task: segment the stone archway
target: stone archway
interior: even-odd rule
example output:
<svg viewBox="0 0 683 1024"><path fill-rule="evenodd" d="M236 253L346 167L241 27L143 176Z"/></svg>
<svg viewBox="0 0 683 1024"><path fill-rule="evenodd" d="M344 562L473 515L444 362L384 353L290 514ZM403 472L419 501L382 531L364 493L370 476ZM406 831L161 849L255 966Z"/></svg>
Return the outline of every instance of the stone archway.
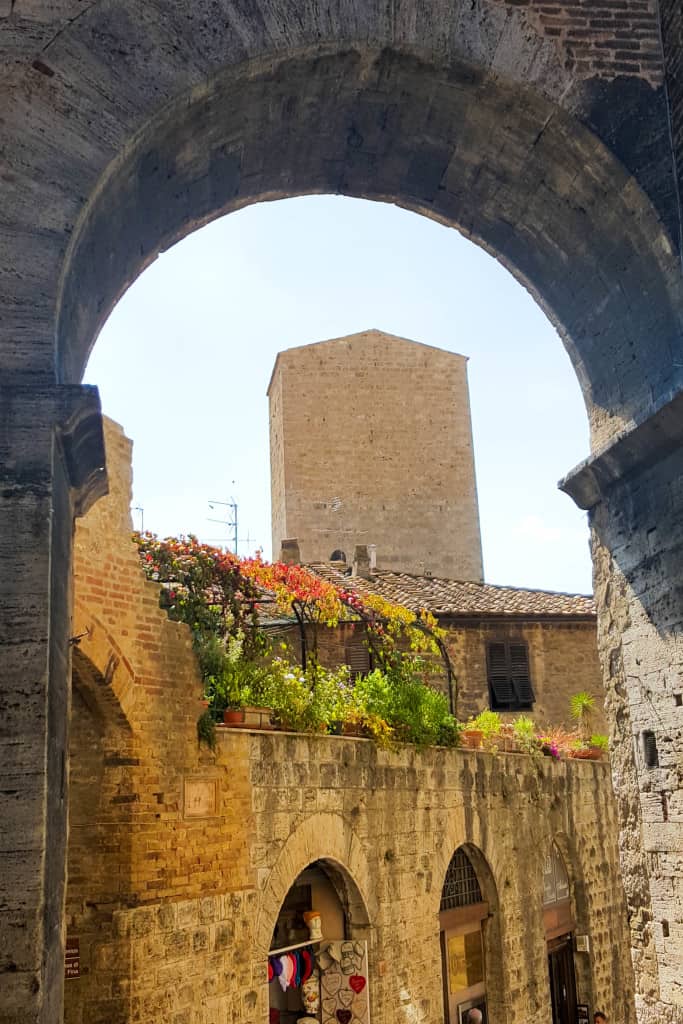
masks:
<svg viewBox="0 0 683 1024"><path fill-rule="evenodd" d="M141 130L128 148L108 167L75 228L63 267L57 326L57 367L62 381L78 381L98 332L121 293L158 254L203 223L250 203L312 193L337 193L394 202L457 228L496 255L532 293L562 335L584 393L595 449L644 415L652 395L671 385L670 353L680 345L683 296L674 249L652 204L601 140L544 95L462 61L440 64L422 53L349 46L342 51L319 47L277 60L259 60L224 71L192 93L167 106ZM634 337L634 303L623 296L645 290L658 309L658 324L646 353ZM616 262L603 258L606 251L619 253Z"/></svg>
<svg viewBox="0 0 683 1024"><path fill-rule="evenodd" d="M349 919L364 937L368 939L372 923L376 915L375 901L370 888L365 850L349 822L337 814L318 813L310 816L290 835L282 849L261 894L255 930L255 955L263 959L267 955L276 919L286 895L297 876L313 861L322 861L331 865L341 872L346 889L346 902Z"/></svg>
<svg viewBox="0 0 683 1024"><path fill-rule="evenodd" d="M0 499L2 577L13 582L0 593L4 647L0 653L7 727L2 737L3 764L20 769L22 799L8 811L8 829L27 836L19 867L12 850L3 860L2 928L11 951L10 1000L21 1020L57 1020L61 999L67 723L72 519L103 491L103 450L96 392L77 385L87 352L114 301L149 261L193 227L250 201L328 190L392 201L456 226L496 254L530 288L563 335L583 390L592 427L594 458L564 485L592 515L601 639L622 801L624 864L631 907L644 907L632 930L646 1003L674 1005L680 964L663 941L668 930L665 885L649 886L650 875L671 879L659 834L668 831L666 770L675 766L682 742L674 685L680 669L680 482L683 477L683 301L678 247L680 224L671 119L681 115L666 102L658 11L628 1L613 30L573 29L561 3L557 23L500 0L439 5L436 11L406 0L387 9L386 3L292 6L227 4L219 10L201 3L149 4L120 0L77 8L68 1L52 9L13 3L7 16L6 161L2 170L6 251L0 271L4 485ZM651 727L660 738L662 776L654 779L633 755L632 736ZM637 25L646 45L638 61L625 61L618 41ZM663 795L661 815L640 814L654 782ZM634 119L649 131L628 131Z"/></svg>

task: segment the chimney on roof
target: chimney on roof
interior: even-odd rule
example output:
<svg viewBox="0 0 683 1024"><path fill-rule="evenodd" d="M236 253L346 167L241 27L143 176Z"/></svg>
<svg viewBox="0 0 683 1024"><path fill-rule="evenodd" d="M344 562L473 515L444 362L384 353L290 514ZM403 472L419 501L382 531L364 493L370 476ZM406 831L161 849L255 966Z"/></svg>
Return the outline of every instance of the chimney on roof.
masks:
<svg viewBox="0 0 683 1024"><path fill-rule="evenodd" d="M377 545L375 544L368 545L369 559L369 563L370 573L374 572L377 566Z"/></svg>
<svg viewBox="0 0 683 1024"><path fill-rule="evenodd" d="M286 565L300 564L301 560L298 538L282 540L281 544L280 561Z"/></svg>
<svg viewBox="0 0 683 1024"><path fill-rule="evenodd" d="M354 549L353 564L353 575L365 578L370 578L371 574L370 558L367 545L356 545Z"/></svg>

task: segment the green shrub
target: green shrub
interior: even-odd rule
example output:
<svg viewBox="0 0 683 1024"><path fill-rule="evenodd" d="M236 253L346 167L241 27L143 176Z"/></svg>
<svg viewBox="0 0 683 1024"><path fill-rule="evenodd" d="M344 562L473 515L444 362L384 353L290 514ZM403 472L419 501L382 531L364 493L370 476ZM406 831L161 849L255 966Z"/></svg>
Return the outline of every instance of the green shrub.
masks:
<svg viewBox="0 0 683 1024"><path fill-rule="evenodd" d="M213 751L216 749L216 735L215 722L208 708L199 718L197 724L197 735L199 744L204 743Z"/></svg>

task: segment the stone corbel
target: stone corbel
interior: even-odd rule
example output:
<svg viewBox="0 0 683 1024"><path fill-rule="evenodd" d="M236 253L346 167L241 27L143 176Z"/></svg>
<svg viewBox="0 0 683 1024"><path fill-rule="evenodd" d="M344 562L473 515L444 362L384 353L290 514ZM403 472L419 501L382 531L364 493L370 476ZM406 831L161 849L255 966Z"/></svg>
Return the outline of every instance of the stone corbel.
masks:
<svg viewBox="0 0 683 1024"><path fill-rule="evenodd" d="M647 419L637 424L621 435L607 448L591 456L581 463L558 483L558 487L570 496L581 509L590 510L603 500L613 486L648 465L654 465L683 445L683 390L660 404Z"/></svg>
<svg viewBox="0 0 683 1024"><path fill-rule="evenodd" d="M72 492L75 517L84 516L97 499L108 493L104 439L100 399L97 387L82 385L64 385L59 388L60 398L60 412L57 425L57 433L62 450Z"/></svg>

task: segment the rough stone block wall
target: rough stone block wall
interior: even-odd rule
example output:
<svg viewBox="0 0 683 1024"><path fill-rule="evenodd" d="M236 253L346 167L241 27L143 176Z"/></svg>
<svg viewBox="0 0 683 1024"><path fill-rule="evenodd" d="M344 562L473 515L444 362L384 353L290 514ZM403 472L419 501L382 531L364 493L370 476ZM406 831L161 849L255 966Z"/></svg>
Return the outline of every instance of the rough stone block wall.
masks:
<svg viewBox="0 0 683 1024"><path fill-rule="evenodd" d="M241 851L213 858L215 822L209 818L194 824L197 880L189 888L173 836L181 821L182 767L194 775L197 766L163 765L158 778L176 806L154 824L134 810L130 819L110 828L108 852L98 828L88 828L88 815L106 811L112 766L96 768L98 745L95 733L84 725L72 750L75 791L72 818L82 815L77 838L82 862L88 852L87 872L70 871L68 929L80 938L82 976L66 983L66 1024L157 1024L161 1019L180 1024L213 1024L227 1019L239 1024L267 1021L265 953L282 900L299 871L314 860L325 859L347 874L361 894L363 907L354 919L370 942L371 1016L381 1024L394 1024L397 1013L432 1024L443 1020L438 914L440 890L449 858L460 843L471 842L490 864L499 944L488 966L490 1003L509 1024L526 1014L549 1019L549 995L540 898L543 854L554 837L560 843L572 880L577 930L591 937L591 957L576 954L580 1000L605 1008L614 1019L633 1022L632 987L622 898L617 871L616 822L606 766L563 763L454 751L379 751L367 740L221 732L216 758L200 757L202 778L216 782L221 793L219 815L246 838ZM171 883L156 893L148 879L160 861ZM236 785L248 778L250 813L233 798ZM122 847L117 871L110 856L122 836L130 836L131 857ZM125 897L115 891L113 878L127 877Z"/></svg>
<svg viewBox="0 0 683 1024"><path fill-rule="evenodd" d="M282 539L298 538L302 562L326 561L336 549L344 550L350 564L356 544L376 544L378 565L384 568L462 579L482 580L482 559L465 357L370 330L357 335L280 352L271 383L271 457L274 557L278 557Z"/></svg>
<svg viewBox="0 0 683 1024"><path fill-rule="evenodd" d="M605 672L607 704L614 739L613 774L622 827L621 858L630 907L631 942L638 981L638 1011L641 1024L683 1021L683 873L681 869L683 808L681 801L683 741L683 624L680 582L683 578L683 539L680 510L683 505L683 457L677 452L628 482L616 485L608 501L597 507L592 516L597 601L606 607L600 623L599 646Z"/></svg>
<svg viewBox="0 0 683 1024"><path fill-rule="evenodd" d="M671 121L671 134L677 173L678 189L679 239L683 224L681 224L681 206L683 202L683 7L678 0L660 0L661 29L666 71L666 86L668 97L669 114Z"/></svg>

